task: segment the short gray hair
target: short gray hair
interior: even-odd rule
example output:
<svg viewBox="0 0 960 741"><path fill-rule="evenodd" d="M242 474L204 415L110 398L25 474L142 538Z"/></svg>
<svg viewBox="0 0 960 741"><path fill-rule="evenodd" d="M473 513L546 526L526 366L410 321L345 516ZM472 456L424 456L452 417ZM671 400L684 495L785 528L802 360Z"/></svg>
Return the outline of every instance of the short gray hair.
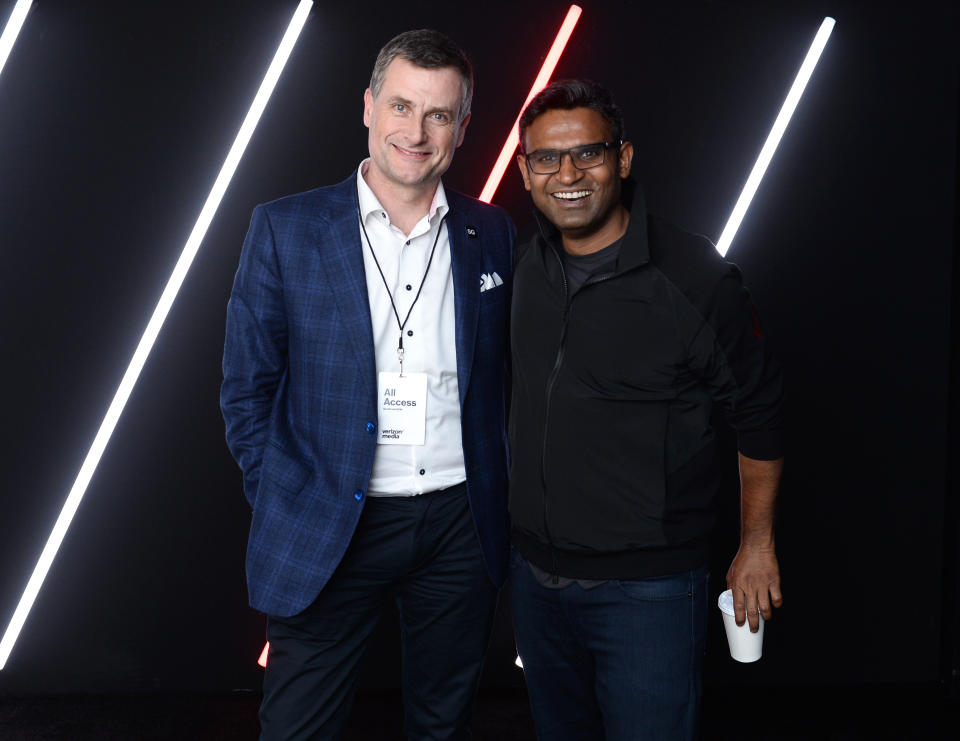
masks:
<svg viewBox="0 0 960 741"><path fill-rule="evenodd" d="M458 117L458 122L462 122L470 112L473 88L473 68L467 56L450 38L438 31L430 29L421 29L401 33L389 41L380 51L375 62L369 85L374 98L378 96L384 80L387 68L394 59L401 58L419 67L427 69L453 68L460 74L462 86L462 94Z"/></svg>

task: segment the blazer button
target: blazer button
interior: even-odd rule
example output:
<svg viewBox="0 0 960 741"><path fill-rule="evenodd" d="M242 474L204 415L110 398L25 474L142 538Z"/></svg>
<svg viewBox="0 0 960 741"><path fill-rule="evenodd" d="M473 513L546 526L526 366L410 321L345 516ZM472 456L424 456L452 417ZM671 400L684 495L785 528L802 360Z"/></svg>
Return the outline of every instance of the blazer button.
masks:
<svg viewBox="0 0 960 741"><path fill-rule="evenodd" d="M363 496L363 492L359 489L355 491L354 496L355 500L359 501L358 502L362 500Z"/></svg>
<svg viewBox="0 0 960 741"><path fill-rule="evenodd" d="M366 423L366 429L367 433L372 434L375 432L376 428L375 424L371 422L367 422L369 423Z"/></svg>

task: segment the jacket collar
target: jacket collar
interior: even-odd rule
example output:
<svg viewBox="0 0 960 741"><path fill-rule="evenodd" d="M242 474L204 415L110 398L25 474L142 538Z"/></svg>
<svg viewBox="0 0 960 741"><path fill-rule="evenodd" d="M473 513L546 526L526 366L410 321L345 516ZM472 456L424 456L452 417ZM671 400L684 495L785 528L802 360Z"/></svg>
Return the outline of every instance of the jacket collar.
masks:
<svg viewBox="0 0 960 741"><path fill-rule="evenodd" d="M641 186L634 178L630 177L622 182L621 201L630 213L630 218L617 263L617 272L619 273L648 263L650 259L648 236L646 202ZM539 209L534 209L537 223L544 241L560 255L563 250L561 236L559 231Z"/></svg>

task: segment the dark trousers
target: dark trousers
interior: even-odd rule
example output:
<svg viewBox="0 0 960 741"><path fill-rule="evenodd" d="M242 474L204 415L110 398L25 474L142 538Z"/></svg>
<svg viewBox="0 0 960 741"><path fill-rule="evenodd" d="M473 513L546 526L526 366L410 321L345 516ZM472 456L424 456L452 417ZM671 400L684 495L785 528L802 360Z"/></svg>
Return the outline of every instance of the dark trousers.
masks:
<svg viewBox="0 0 960 741"><path fill-rule="evenodd" d="M306 610L292 618L268 617L269 656L264 681L264 697L260 711L262 741L338 739L351 709L360 659L387 597L395 598L399 607L402 647L402 679L407 739L466 739L498 592L486 573L463 484L448 490L410 497L368 499L349 548L329 583Z"/></svg>
<svg viewBox="0 0 960 741"><path fill-rule="evenodd" d="M696 738L701 693L709 575L706 568L661 577L631 581L610 581L586 590L575 584L559 589L547 588L535 579L525 559L514 549L511 554L510 590L517 641L538 738L542 741L684 741Z"/></svg>

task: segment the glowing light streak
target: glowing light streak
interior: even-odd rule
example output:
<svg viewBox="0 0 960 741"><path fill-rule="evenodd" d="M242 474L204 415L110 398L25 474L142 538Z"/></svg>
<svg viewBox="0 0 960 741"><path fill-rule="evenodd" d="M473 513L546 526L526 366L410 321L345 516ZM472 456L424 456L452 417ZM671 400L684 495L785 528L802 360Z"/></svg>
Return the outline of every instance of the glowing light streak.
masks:
<svg viewBox="0 0 960 741"><path fill-rule="evenodd" d="M271 643L267 642L264 647L257 662L260 667L266 668L270 644Z"/></svg>
<svg viewBox="0 0 960 741"><path fill-rule="evenodd" d="M498 187L519 143L518 129L520 116L532 98L542 90L548 83L582 12L579 6L571 5L551 47L506 140L498 158L479 196L479 200L490 203Z"/></svg>
<svg viewBox="0 0 960 741"><path fill-rule="evenodd" d="M0 38L0 72L1 72L25 21L32 4L33 0L18 0L15 6Z"/></svg>
<svg viewBox="0 0 960 741"><path fill-rule="evenodd" d="M81 501L156 339L236 169L302 29L313 2L309 0L301 0L285 33L194 227L137 347L39 559L26 588L0 643L0 670L4 667Z"/></svg>
<svg viewBox="0 0 960 741"><path fill-rule="evenodd" d="M835 24L835 20L827 16L823 21L812 43L753 168L719 239L716 248L721 255L725 255L744 217L814 70L825 47Z"/></svg>
<svg viewBox="0 0 960 741"><path fill-rule="evenodd" d="M479 196L479 200L490 203L501 181L519 143L519 119L528 104L548 83L583 10L578 5L571 5L537 77L536 78L506 140L498 158ZM522 669L521 659L518 655L514 663Z"/></svg>

